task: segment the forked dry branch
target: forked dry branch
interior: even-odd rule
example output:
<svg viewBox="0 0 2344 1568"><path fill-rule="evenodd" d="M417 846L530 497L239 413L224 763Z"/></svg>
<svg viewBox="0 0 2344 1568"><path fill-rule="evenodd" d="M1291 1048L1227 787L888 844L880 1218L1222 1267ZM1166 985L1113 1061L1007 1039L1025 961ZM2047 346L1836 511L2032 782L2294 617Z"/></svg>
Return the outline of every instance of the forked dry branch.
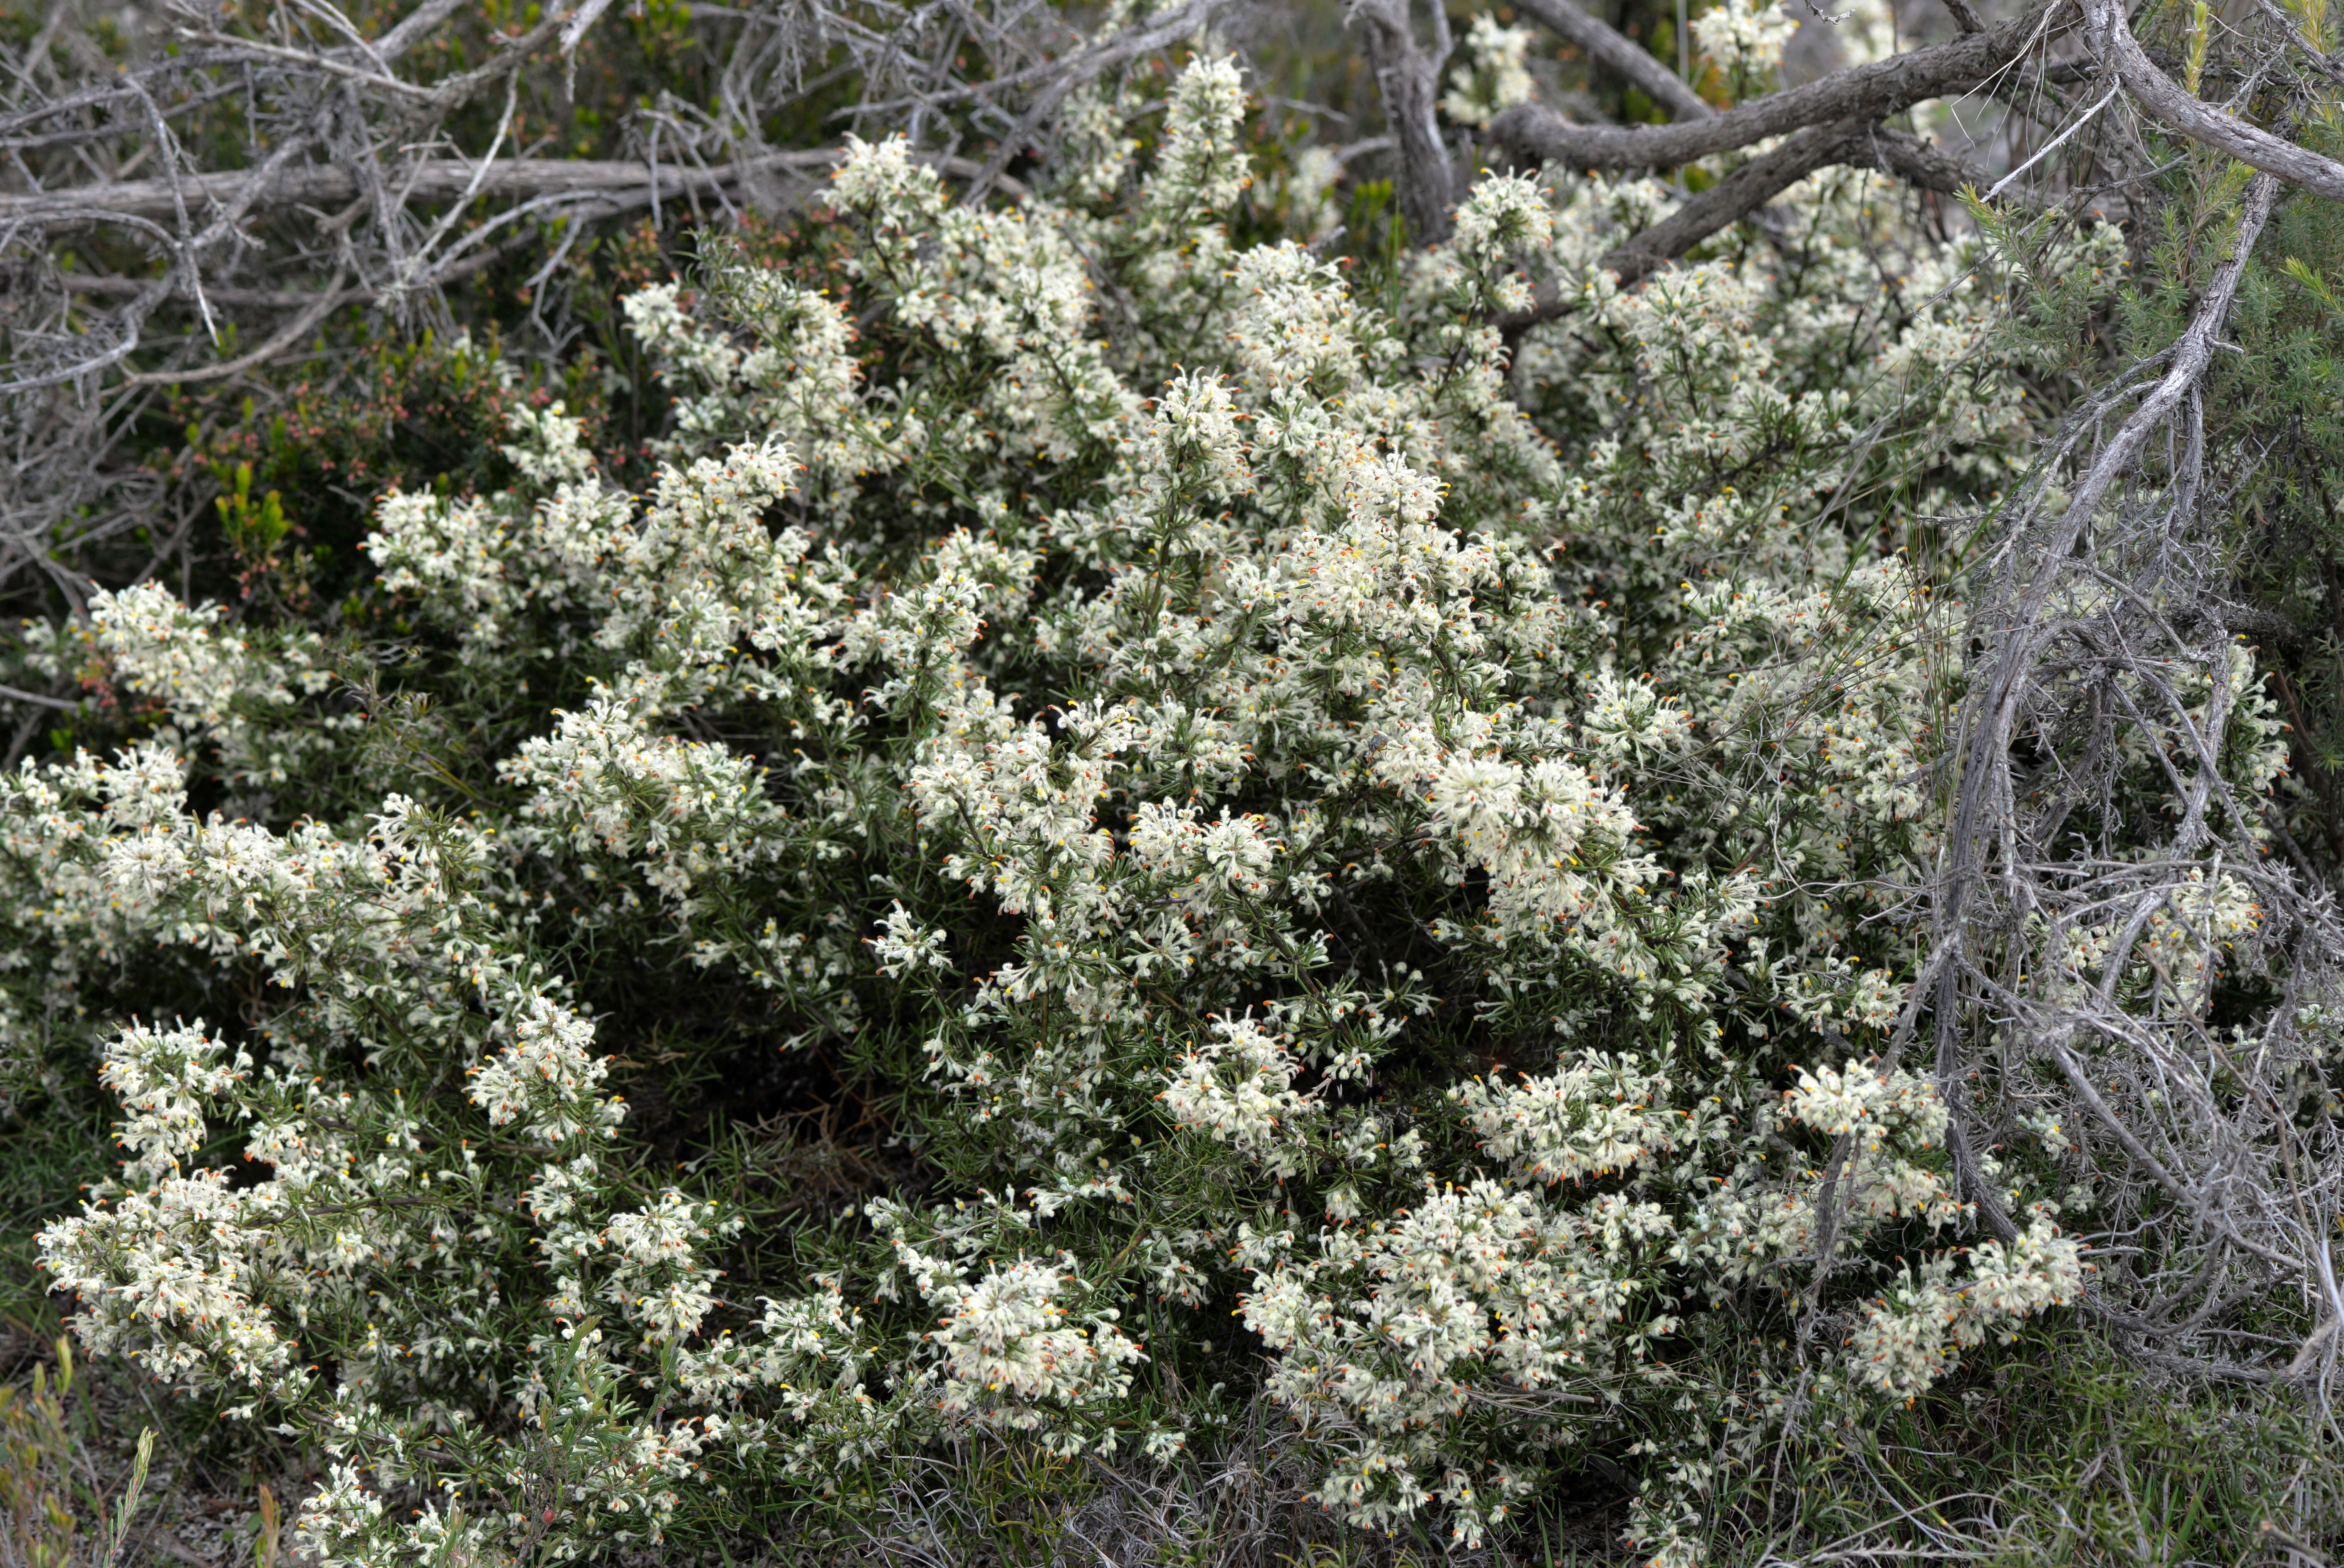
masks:
<svg viewBox="0 0 2344 1568"><path fill-rule="evenodd" d="M2318 1038L2301 1021L2335 1002L2344 925L2314 868L2275 852L2264 804L2224 781L2239 703L2260 702L2253 663L2226 607L2227 565L2209 542L2202 399L2248 256L2285 188L2266 172L2246 182L2225 259L2213 276L2157 376L2111 434L2095 439L2126 400L2124 386L2080 409L2006 520L2005 541L1978 576L1967 635L1972 673L1952 764L1953 830L1935 884L1934 1065L1970 1197L1997 1232L2012 1231L1980 1159L2020 1099L2050 1106L2126 1249L2098 1311L2156 1359L2246 1381L2330 1378L2339 1297L2330 1240L2344 1171ZM2219 965L2182 973L2155 949L2175 922L2278 956L2285 986L2227 1031L2206 1022ZM2117 754L2146 745L2167 772L2172 823L2161 851L2145 857L2107 852ZM2224 1349L2223 1304L2272 1287L2298 1293L2316 1331L2300 1354L2244 1359ZM1975 1092L1982 1067L1998 1077L2000 1099ZM2175 1004L2144 1009L2143 986Z"/></svg>
<svg viewBox="0 0 2344 1568"><path fill-rule="evenodd" d="M803 197L837 160L838 147L767 145L766 126L844 76L860 94L830 121L846 131L914 130L924 159L979 190L1024 191L1004 170L1072 87L1197 32L1224 0L1193 0L1092 43L1041 2L816 5L724 12L704 21L724 57L708 105L648 104L627 132L637 158L568 159L513 134L523 86L560 99L572 88L578 51L611 22L606 0L551 8L527 28L499 34L455 0L426 0L377 35L324 0L274 5L252 18L173 2L100 13L60 0L28 42L9 49L0 96L0 267L5 267L0 410L12 450L0 491L0 589L24 592L29 571L69 608L84 602L101 557L110 576L162 571L184 543L186 518L154 528L161 491L120 443L169 386L226 381L302 351L329 311L365 302L411 326L449 324L440 291L522 252L545 257L541 286L595 223L635 211L773 209ZM141 569L116 547L140 529L153 541Z"/></svg>

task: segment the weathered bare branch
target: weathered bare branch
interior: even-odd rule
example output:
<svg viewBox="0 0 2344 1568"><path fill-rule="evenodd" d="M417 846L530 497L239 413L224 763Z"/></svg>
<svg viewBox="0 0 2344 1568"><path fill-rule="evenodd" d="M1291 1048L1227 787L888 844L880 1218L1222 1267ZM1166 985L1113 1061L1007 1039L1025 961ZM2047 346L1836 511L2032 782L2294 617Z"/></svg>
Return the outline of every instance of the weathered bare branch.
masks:
<svg viewBox="0 0 2344 1568"><path fill-rule="evenodd" d="M1349 17L1359 31L1379 89L1402 168L1399 202L1415 244L1437 245L1452 232L1456 174L1437 121L1440 69L1452 46L1445 12L1438 3L1430 7L1434 35L1429 47L1417 44L1408 0L1351 0Z"/></svg>
<svg viewBox="0 0 2344 1568"><path fill-rule="evenodd" d="M290 322L259 346L237 359L183 370L142 371L125 378L126 386L169 385L227 379L269 361L315 330L320 321L334 309L364 297L363 291L343 289L339 276Z"/></svg>
<svg viewBox="0 0 2344 1568"><path fill-rule="evenodd" d="M1803 129L1769 153L1748 162L1683 205L1673 215L1642 231L1605 255L1599 266L1617 274L1622 288L1633 285L1720 230L1758 210L1793 184L1819 169L1859 156L1867 126L1860 120Z"/></svg>
<svg viewBox="0 0 2344 1568"><path fill-rule="evenodd" d="M1908 133L1853 119L1803 131L1763 157L1751 161L1681 207L1675 214L1609 253L1601 266L1618 273L1623 287L1640 279L1660 265L1682 254L1715 232L1752 214L1807 175L1834 164L1866 167L1894 174L1925 189L1951 194L1980 177L1975 167Z"/></svg>
<svg viewBox="0 0 2344 1568"><path fill-rule="evenodd" d="M1631 287L1726 228L1752 216L1799 180L1824 167L1851 164L1893 173L1925 189L1950 193L1979 181L1979 173L1960 159L1907 133L1851 120L1801 131L1767 154L1749 161L1662 220L1608 251L1596 265L1596 270L1615 273L1622 288ZM1549 282L1541 285L1533 309L1500 323L1510 342L1530 328L1566 313L1575 303Z"/></svg>
<svg viewBox="0 0 2344 1568"><path fill-rule="evenodd" d="M839 148L770 153L704 170L607 160L505 159L482 166L454 159L428 160L410 167L399 195L408 204L429 206L472 196L511 200L568 196L587 198L632 197L647 202L653 189L669 199L732 187L776 172L803 173L829 169L843 155ZM169 219L177 210L172 182L148 179L24 196L0 194L0 225L37 225L54 228L87 226L120 218ZM190 199L223 207L242 200L248 208L327 208L346 206L359 195L359 185L345 168L315 166L272 176L228 174L190 175L179 181L179 192ZM935 154L914 154L914 158L955 177L975 177L984 167L971 159ZM1023 183L995 175L996 187L1023 195Z"/></svg>
<svg viewBox="0 0 2344 1568"><path fill-rule="evenodd" d="M2178 1259L2144 1317L2106 1309L2152 1360L2206 1361L2183 1355L2246 1271L2265 1282L2275 1269L2332 1318L2336 1295L2314 1211L2329 1210L2343 1174L2297 1123L2287 1085L2319 1043L2301 1039L2281 1007L2254 1052L2228 1047L2199 1021L2223 945L2203 914L2206 890L2226 884L2256 902L2263 943L2300 943L2293 983L2332 993L2344 936L2325 890L2299 883L2261 845L2262 803L2237 798L2222 770L2236 676L2218 555L2192 546L2204 529L2202 397L2251 254L2285 187L2268 172L2247 182L2233 235L2178 339L2082 404L2015 508L2006 542L1971 587L1971 695L1959 718L1952 793L1953 829L1931 885L1937 927L1929 985L1938 1047L1935 1069L1965 1191L1984 1202L1975 1077L1996 1055L2004 1092L2045 1100L2041 1068L2055 1074L2061 1124L2104 1185L2097 1205L2112 1222L2168 1232L2161 1245ZM2141 745L2173 803L2165 843L2138 857L2083 854L2069 821L2081 801L2107 813L2117 754ZM2179 932L2208 956L2184 985L2168 965ZM2145 1012L2131 993L2146 984L2177 1003ZM2139 400L2103 442L2089 440L2124 400Z"/></svg>
<svg viewBox="0 0 2344 1568"><path fill-rule="evenodd" d="M1577 169L1621 169L1679 165L1821 124L1854 120L1875 123L1925 100L1975 91L2066 26L2066 0L2049 0L1987 31L1835 74L1706 117L1658 127L1579 126L1544 105L1521 105L1498 117L1490 138L1524 163L1548 162Z"/></svg>
<svg viewBox="0 0 2344 1568"><path fill-rule="evenodd" d="M2093 48L2115 72L2127 90L2156 120L2176 133L2224 152L2265 173L2332 199L2344 200L2344 166L2283 137L2274 135L2197 98L2155 66L2131 33L2121 7L2110 0L2082 0L2087 17L2086 35Z"/></svg>
<svg viewBox="0 0 2344 1568"><path fill-rule="evenodd" d="M596 222L660 203L771 207L812 197L840 148L769 146L764 130L790 106L853 80L855 102L901 101L907 112L848 116L865 133L909 129L920 159L961 179L977 176L1004 132L1058 82L1077 28L1039 0L906 0L861 11L840 0L711 8L690 24L695 41L724 62L720 90L707 106L660 102L620 118L618 151L571 163L539 146L486 159L449 134L454 112L484 97L562 94L564 71L611 8L566 0L518 28L501 31L461 0L419 0L374 37L329 0L278 0L257 14L164 4L122 12L121 48L96 49L79 25L96 0L56 0L39 35L0 46L0 235L7 247L7 366L0 393L0 582L77 607L96 583L150 571L189 539L187 517L208 512L202 484L162 480L125 454L166 387L231 384L304 349L337 307L369 300L411 325L456 326L441 292L457 280L530 248L561 258ZM558 341L562 287L551 265L531 277L532 298L556 300L543 330ZM224 310L262 318L236 349L215 349ZM74 243L90 274L59 272L60 242L95 230L96 244ZM1191 0L1181 36L1225 0ZM450 55L421 47L460 30L462 48ZM195 332L165 319L184 304ZM167 495L178 521L156 526ZM996 178L994 187L1022 196L1023 182Z"/></svg>
<svg viewBox="0 0 2344 1568"><path fill-rule="evenodd" d="M1542 25L1569 40L1599 64L1635 86L1680 121L1709 118L1717 112L1662 61L1599 18L1580 8L1572 0L1520 0L1521 11Z"/></svg>

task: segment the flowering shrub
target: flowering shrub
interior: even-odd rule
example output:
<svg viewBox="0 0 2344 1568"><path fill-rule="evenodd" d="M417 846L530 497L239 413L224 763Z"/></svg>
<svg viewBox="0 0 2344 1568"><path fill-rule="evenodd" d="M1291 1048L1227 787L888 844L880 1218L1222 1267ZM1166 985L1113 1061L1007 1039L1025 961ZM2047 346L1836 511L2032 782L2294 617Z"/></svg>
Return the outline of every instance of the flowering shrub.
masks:
<svg viewBox="0 0 2344 1568"><path fill-rule="evenodd" d="M1248 186L1236 69L1203 60L1179 76L1152 165L1110 137L1053 199L959 207L899 141L854 147L833 182L841 253L826 292L718 258L699 288L646 288L627 312L677 400L655 484L618 491L561 407L507 413L513 489L474 497L394 488L375 509L373 612L405 628L392 654L299 623L238 622L146 583L26 637L29 663L103 686L151 725L135 745L25 768L0 782L6 1049L19 1082L80 1041L124 1104L122 1174L41 1239L85 1341L332 1458L298 1526L319 1564L526 1559L672 1535L752 1487L853 1502L931 1442L1012 1441L1148 1466L1214 1452L1259 1396L1288 1423L1299 1486L1355 1525L1420 1520L1471 1547L1601 1449L1642 1468L1633 1533L1671 1562L1695 1555L1702 1493L1787 1422L1860 1422L2085 1287L2056 1193L1985 1161L2021 1232L1980 1245L1945 1154L1948 1107L1904 1052L1926 917L1905 900L1945 832L1935 736L1962 674L1945 597L1895 547L1912 518L1953 513L2008 480L2030 432L1961 254L1898 230L1845 175L1786 197L1795 269L1755 241L1624 294L1593 259L1674 199L1655 184L1482 177L1447 243L1366 290L1297 241L1234 248L1220 223ZM822 1056L884 1094L919 1178L819 1224L748 1205L707 1160L641 1137L619 1089L642 1069L645 996L709 997L754 1057ZM2189 1008L2249 910L2215 885L2139 960L2139 1005ZM1496 325L1543 278L1580 307L1510 353ZM1520 52L1494 27L1474 35L1488 103L1505 101ZM2242 787L2269 779L2281 742L2261 714L2237 764ZM1779 47L1744 18L1733 48Z"/></svg>

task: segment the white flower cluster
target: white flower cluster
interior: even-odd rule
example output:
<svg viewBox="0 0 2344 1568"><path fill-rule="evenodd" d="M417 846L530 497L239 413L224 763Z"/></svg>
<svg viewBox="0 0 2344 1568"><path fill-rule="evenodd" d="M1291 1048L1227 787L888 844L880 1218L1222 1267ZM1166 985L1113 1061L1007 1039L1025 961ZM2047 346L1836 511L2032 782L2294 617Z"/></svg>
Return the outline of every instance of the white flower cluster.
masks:
<svg viewBox="0 0 2344 1568"><path fill-rule="evenodd" d="M1779 66L1790 36L1799 25L1778 0L1722 0L1692 18L1692 28L1702 51L1745 82L1759 81Z"/></svg>
<svg viewBox="0 0 2344 1568"><path fill-rule="evenodd" d="M696 298L663 284L634 295L626 318L678 400L643 494L613 486L560 406L510 415L510 489L468 498L392 491L366 547L381 576L349 609L413 627L402 677L441 707L335 709L325 672L367 652L131 588L30 639L31 656L154 705L123 750L26 766L0 781L0 1054L86 1053L125 1106L121 1176L42 1237L83 1336L332 1456L300 1529L321 1564L570 1556L679 1530L729 1486L802 1487L846 1507L931 1441L1015 1441L1168 1462L1223 1442L1257 1397L1311 1435L1318 1499L1363 1526L1427 1516L1478 1543L1628 1411L1666 1463L1695 1464L1784 1377L1794 1319L1831 1327L1811 1397L1850 1421L1928 1386L1964 1352L2083 1289L2077 1247L2036 1209L2016 1241L1971 1244L1938 1087L1894 1064L1925 917L1893 895L1934 862L1945 831L1931 765L1959 680L1942 594L1883 541L2008 481L2028 430L1958 254L1894 228L1848 176L1795 189L1800 267L1753 246L1622 292L1591 261L1677 197L1650 183L1483 178L1461 204L1454 238L1366 290L1292 238L1238 247L1226 222L1250 186L1238 70L1207 57L1172 83L1153 160L1132 159L1124 99L1086 102L1087 148L1016 207L957 204L902 141L852 145L830 187L831 292L735 263ZM2143 1007L2197 997L2255 912L2219 878L2178 887L2133 951ZM874 1108L834 1189L795 1182L784 1123L676 1109L712 1080L742 1104L790 1074ZM1472 32L1474 113L1521 93L1521 38L1483 20ZM1540 282L1577 301L1580 319L1508 349L1495 324ZM202 996L247 998L232 1027L122 1023ZM1780 47L1765 16L1727 7L1731 36ZM2090 978L2086 932L2055 959Z"/></svg>
<svg viewBox="0 0 2344 1568"><path fill-rule="evenodd" d="M108 1047L101 1079L132 1115L117 1128L118 1141L136 1151L130 1168L152 1179L178 1168L180 1157L195 1153L205 1138L205 1099L228 1091L240 1070L251 1067L250 1057L240 1053L234 1067L222 1064L223 1046L207 1035L200 1019L196 1025L162 1032L133 1025Z"/></svg>
<svg viewBox="0 0 2344 1568"><path fill-rule="evenodd" d="M1271 1158L1278 1143L1281 1122L1292 1124L1316 1108L1313 1100L1291 1087L1302 1067L1253 1017L1212 1021L1214 1039L1185 1056L1168 1078L1161 1098L1181 1128L1202 1131L1248 1154Z"/></svg>
<svg viewBox="0 0 2344 1568"><path fill-rule="evenodd" d="M1038 1400L1089 1401L1126 1391L1131 1378L1119 1369L1142 1359L1140 1350L1110 1326L1100 1324L1087 1330L1063 1325L1068 1310L1056 1303L1066 1284L1063 1269L1020 1259L990 1269L975 1284L944 1293L950 1310L932 1338L945 1356L946 1390L941 1407L953 1413L1024 1406ZM1007 1424L1040 1427L1046 1418L1037 1411L1017 1409Z"/></svg>
<svg viewBox="0 0 2344 1568"><path fill-rule="evenodd" d="M1485 13L1474 17L1464 44L1470 61L1451 70L1450 88L1440 103L1443 112L1460 125L1485 126L1505 110L1533 99L1536 86L1524 63L1533 37L1530 28L1501 26L1492 15Z"/></svg>
<svg viewBox="0 0 2344 1568"><path fill-rule="evenodd" d="M1636 1257L1667 1225L1655 1206L1609 1197L1578 1211L1552 1208L1531 1192L1481 1177L1464 1186L1428 1187L1389 1219L1321 1232L1310 1255L1258 1271L1242 1306L1246 1322L1277 1354L1267 1389L1334 1457L1318 1498L1364 1526L1389 1525L1436 1500L1449 1506L1455 1538L1474 1545L1531 1490L1531 1468L1474 1462L1459 1419L1493 1391L1529 1418L1569 1409L1574 1384L1624 1349L1642 1360L1651 1340L1673 1326L1664 1316L1624 1325L1636 1296Z"/></svg>
<svg viewBox="0 0 2344 1568"><path fill-rule="evenodd" d="M303 758L331 743L311 726L283 723L298 700L327 689L332 678L320 661L322 639L306 628L283 628L258 636L222 632L225 611L214 604L191 609L157 583L92 594L86 617L76 626L28 628L32 663L52 680L69 673L77 654L85 663L74 672L119 702L131 702L160 711L155 738L176 748L210 752L228 783L263 798L271 786L283 784Z"/></svg>
<svg viewBox="0 0 2344 1568"><path fill-rule="evenodd" d="M2081 1265L2073 1244L2062 1239L2049 1219L2038 1219L2007 1248L1998 1240L1980 1246L1967 1279L1954 1280L1951 1258L1935 1259L1904 1272L1869 1309L1850 1340L1864 1380L1890 1394L1908 1399L1926 1390L1947 1370L1961 1348L1977 1346L1998 1323L2006 1336L2016 1335L2010 1321L2076 1299L2083 1287Z"/></svg>

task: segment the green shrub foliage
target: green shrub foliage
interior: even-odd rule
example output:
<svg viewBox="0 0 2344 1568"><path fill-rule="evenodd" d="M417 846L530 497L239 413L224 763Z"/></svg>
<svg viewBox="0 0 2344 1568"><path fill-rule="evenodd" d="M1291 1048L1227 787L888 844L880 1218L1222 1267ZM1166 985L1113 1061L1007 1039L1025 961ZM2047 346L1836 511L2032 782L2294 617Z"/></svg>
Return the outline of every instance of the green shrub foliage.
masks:
<svg viewBox="0 0 2344 1568"><path fill-rule="evenodd" d="M1925 1391L1967 1352L2086 1290L2070 1189L1986 1158L2019 1237L1982 1241L1944 1152L1949 1107L1905 1042L1945 801L1938 742L1963 677L1942 542L2012 480L2032 431L1965 249L1920 239L1847 173L1800 186L1762 237L1622 294L1594 258L1679 197L1653 183L1482 177L1445 246L1353 278L1296 238L1234 248L1224 226L1251 197L1237 70L1202 60L1180 76L1147 168L1115 137L1019 206L957 206L899 142L854 146L834 180L828 288L713 254L696 282L636 292L626 315L677 402L646 493L617 491L561 404L501 400L511 489L471 495L412 474L379 501L364 546L379 585L311 618L187 603L147 582L29 634L24 659L112 703L128 743L0 781L0 1020L18 1094L76 1051L102 1058L126 1163L41 1243L84 1341L331 1460L298 1529L320 1564L541 1560L705 1530L773 1495L853 1510L935 1443L1002 1443L1147 1469L1209 1457L1266 1407L1303 1488L1349 1522L1482 1543L1599 1450L1642 1478L1631 1533L1663 1562L1694 1560L1705 1498L1783 1432L1861 1423ZM2122 993L2142 1009L2197 1009L2254 908L2217 875L2143 944ZM832 1082L868 1115L859 1133L673 1113L708 1072ZM2242 653L2233 681L2239 786L2267 784L2285 749ZM1496 325L1541 278L1576 307L1510 350ZM818 1145L854 1168L791 1192ZM2147 747L2126 762L2145 800L2167 788ZM2087 237L2056 270L2117 270Z"/></svg>

